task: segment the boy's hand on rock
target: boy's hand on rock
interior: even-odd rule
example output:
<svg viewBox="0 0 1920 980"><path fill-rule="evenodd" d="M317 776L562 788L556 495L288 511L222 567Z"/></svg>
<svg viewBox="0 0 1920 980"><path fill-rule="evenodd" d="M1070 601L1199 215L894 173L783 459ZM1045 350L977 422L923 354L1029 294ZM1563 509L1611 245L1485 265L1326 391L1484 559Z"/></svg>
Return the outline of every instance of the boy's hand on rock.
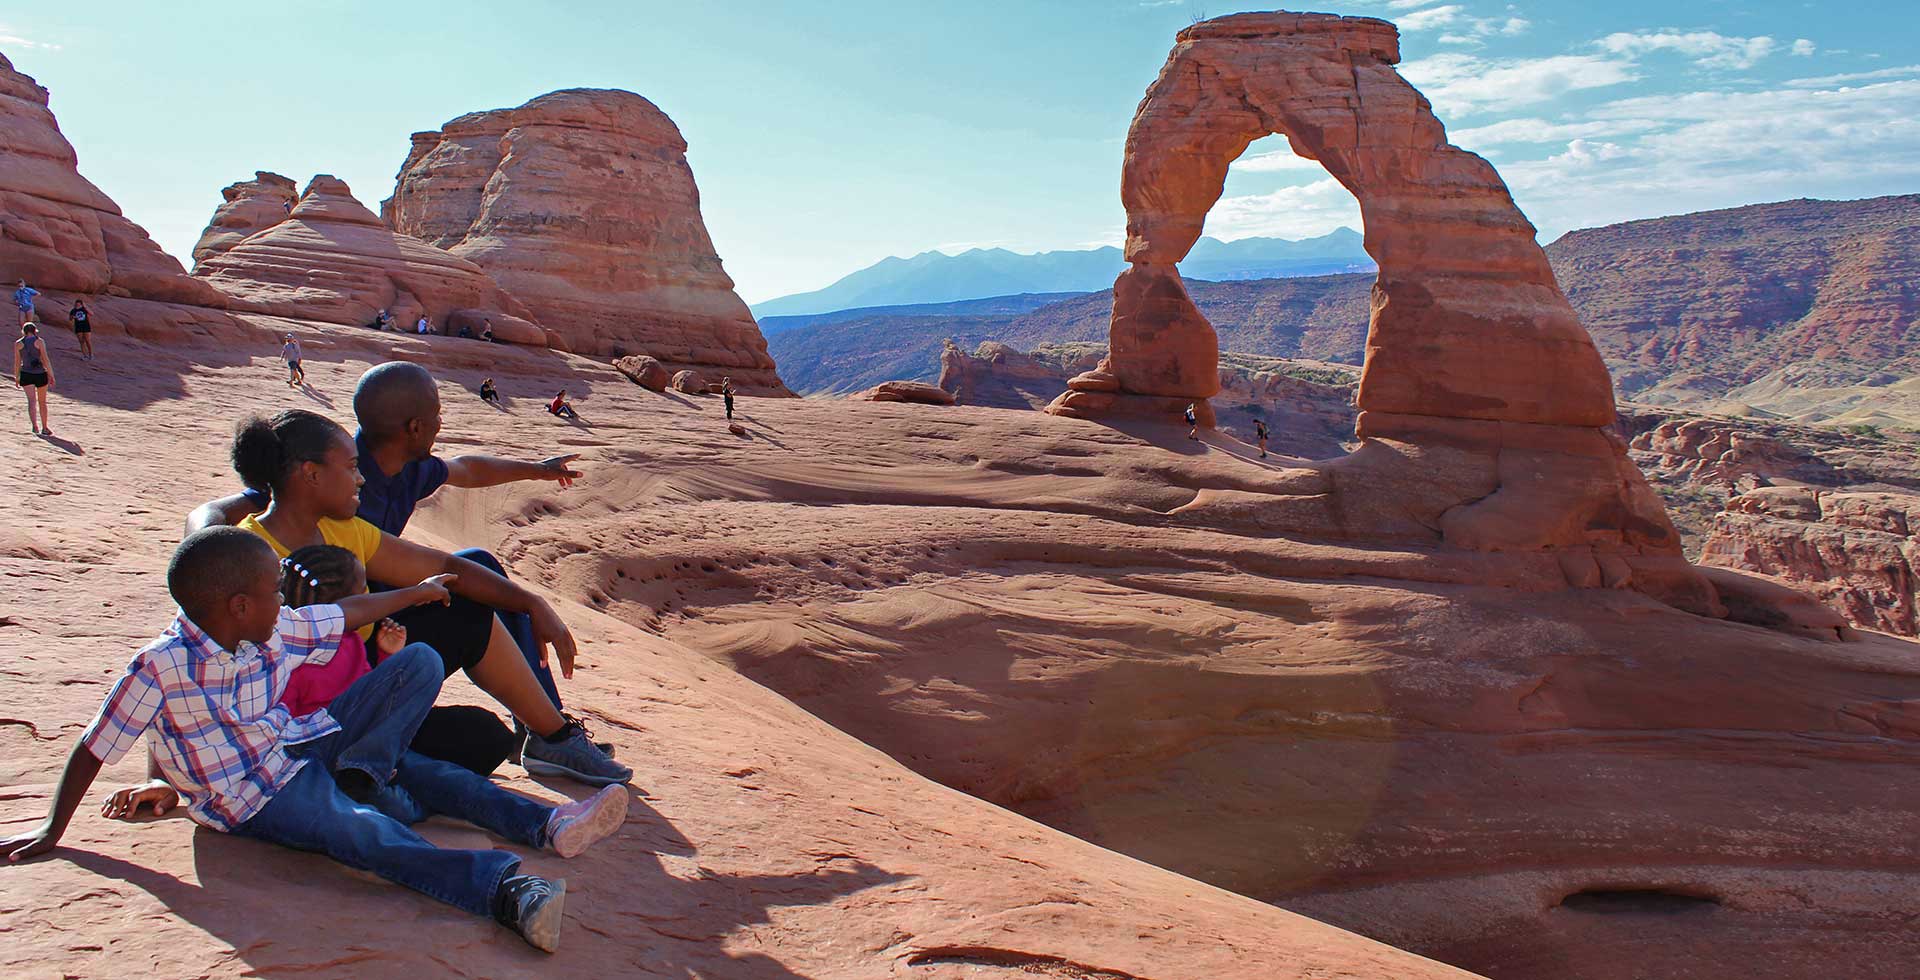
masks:
<svg viewBox="0 0 1920 980"><path fill-rule="evenodd" d="M421 592L421 598L416 604L425 604L437 601L444 605L450 605L451 597L449 586L458 580L458 574L446 573L426 578L416 588Z"/></svg>
<svg viewBox="0 0 1920 980"><path fill-rule="evenodd" d="M11 864L43 855L51 851L57 844L59 838L50 828L44 824L31 832L0 840L0 855L4 855Z"/></svg>
<svg viewBox="0 0 1920 980"><path fill-rule="evenodd" d="M113 793L102 806L102 815L111 819L130 820L135 818L143 807L150 805L155 815L160 816L170 811L180 800L176 790L163 780L155 779L145 783L123 788Z"/></svg>

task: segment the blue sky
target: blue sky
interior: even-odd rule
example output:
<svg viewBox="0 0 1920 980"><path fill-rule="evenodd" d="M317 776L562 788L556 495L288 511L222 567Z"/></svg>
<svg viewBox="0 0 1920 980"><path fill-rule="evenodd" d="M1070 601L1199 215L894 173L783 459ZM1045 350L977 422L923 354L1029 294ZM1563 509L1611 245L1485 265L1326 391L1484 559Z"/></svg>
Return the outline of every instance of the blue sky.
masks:
<svg viewBox="0 0 1920 980"><path fill-rule="evenodd" d="M86 4L21 4L0 12L0 51L52 90L52 105L87 174L173 254L185 256L229 182L268 168L303 181L319 171L340 175L370 207L389 194L411 133L473 110L513 105L554 88L627 87L656 101L682 128L717 248L748 302L817 287L886 256L994 245L1027 251L1118 243L1124 222L1117 191L1122 139L1134 108L1181 26L1242 8L1192 0L910 3L460 3L158 4L105 1ZM1403 27L1403 72L1430 97L1455 142L1493 160L1546 240L1577 226L1794 197L1848 198L1920 190L1920 3L1715 0L1508 3L1477 0L1346 0L1313 7L1393 19ZM1208 228L1217 237L1314 235L1359 220L1350 196L1274 138L1254 145L1236 166Z"/></svg>

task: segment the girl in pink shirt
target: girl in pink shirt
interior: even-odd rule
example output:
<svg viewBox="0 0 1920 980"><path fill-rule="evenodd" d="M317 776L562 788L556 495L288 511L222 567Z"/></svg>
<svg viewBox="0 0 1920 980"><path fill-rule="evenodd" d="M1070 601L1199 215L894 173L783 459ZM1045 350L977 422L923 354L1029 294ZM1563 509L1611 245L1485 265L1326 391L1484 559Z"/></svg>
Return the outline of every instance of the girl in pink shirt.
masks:
<svg viewBox="0 0 1920 980"><path fill-rule="evenodd" d="M335 655L324 665L303 664L293 670L281 701L296 718L324 708L381 660L407 645L407 629L388 618L361 632L345 632ZM410 747L424 755L458 765L487 776L514 753L516 734L491 711L475 706L434 706L423 722ZM330 544L300 548L282 560L281 594L286 605L298 607L329 603L368 591L365 568L353 552ZM370 633L374 650L369 652L363 633Z"/></svg>

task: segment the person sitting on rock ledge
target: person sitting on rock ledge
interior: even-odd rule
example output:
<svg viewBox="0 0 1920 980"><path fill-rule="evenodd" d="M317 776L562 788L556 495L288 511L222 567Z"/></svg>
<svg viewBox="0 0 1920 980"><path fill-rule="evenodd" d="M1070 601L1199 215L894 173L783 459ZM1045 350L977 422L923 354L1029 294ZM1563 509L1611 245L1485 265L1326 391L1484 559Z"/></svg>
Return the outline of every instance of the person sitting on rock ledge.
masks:
<svg viewBox="0 0 1920 980"><path fill-rule="evenodd" d="M495 341L495 336L491 326L491 322L489 318L483 322L483 326L479 337L482 341L491 343Z"/></svg>
<svg viewBox="0 0 1920 980"><path fill-rule="evenodd" d="M424 312L418 319L416 323L416 333L419 335L429 335L432 331L431 324L429 319Z"/></svg>
<svg viewBox="0 0 1920 980"><path fill-rule="evenodd" d="M441 402L431 373L415 363L394 361L374 366L361 376L352 399L360 430L352 438L361 480L356 516L396 539L403 533L419 503L445 486L474 489L521 481L553 481L567 489L582 473L572 468L578 454L561 455L534 462L479 455L440 458L432 452L442 424ZM569 726L580 723L565 712L556 681L536 639L531 617L512 608L496 606L476 614L489 630L476 642L491 653L498 638L491 634L496 619L507 641L516 647L552 707ZM267 509L272 494L251 489L204 504L188 515L187 530L240 522ZM569 771L547 759L547 747L528 739L532 753L519 761L535 774L568 775ZM453 557L474 563L505 579L504 565L490 552L478 548L456 551ZM612 746L595 742L595 748L611 757Z"/></svg>
<svg viewBox="0 0 1920 980"><path fill-rule="evenodd" d="M167 630L135 655L71 750L47 818L38 828L0 841L9 864L44 854L56 847L102 766L119 761L146 735L164 774L187 797L189 817L206 827L330 856L478 915L490 915L538 948L552 953L558 945L566 882L519 874L521 858L510 851L441 849L405 826L431 814L426 803L518 843L573 857L620 828L631 802L625 787L610 786L584 801L553 807L513 794L462 768L422 756L405 748L440 691L439 656L423 643L407 646L358 679L326 708L296 717L278 703L294 667L329 662L343 633L408 607L447 599L446 576L435 576L405 590L347 597L337 604L290 608L280 601L281 566L264 540L237 528L214 528L191 535L178 546L167 571L168 590L180 609Z"/></svg>
<svg viewBox="0 0 1920 980"><path fill-rule="evenodd" d="M562 388L548 406L548 411L555 416L574 420L578 420L578 415L566 398L566 390Z"/></svg>
<svg viewBox="0 0 1920 980"><path fill-rule="evenodd" d="M372 325L373 329L384 332L390 330L393 324L394 318L388 309L381 309L378 313Z"/></svg>

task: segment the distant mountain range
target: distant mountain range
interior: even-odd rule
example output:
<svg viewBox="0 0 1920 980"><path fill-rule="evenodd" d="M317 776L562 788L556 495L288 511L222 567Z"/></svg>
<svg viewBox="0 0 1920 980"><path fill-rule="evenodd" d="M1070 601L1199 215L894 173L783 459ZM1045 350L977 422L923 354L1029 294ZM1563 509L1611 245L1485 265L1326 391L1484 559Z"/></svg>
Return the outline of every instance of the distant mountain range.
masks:
<svg viewBox="0 0 1920 980"><path fill-rule="evenodd" d="M1920 404L1900 382L1920 375L1920 194L1840 202L1798 200L1632 222L1572 232L1546 247L1563 289L1602 352L1624 397L1724 412L1775 414L1807 420L1920 422ZM846 311L770 336L769 347L790 387L803 393L856 391L892 379L933 380L945 337L968 349L987 339L1027 351L1042 343L1106 340L1111 304L1110 287L1035 305L1042 297L1004 297L941 306ZM1187 284L1195 303L1217 328L1223 350L1359 364L1365 352L1370 273Z"/></svg>
<svg viewBox="0 0 1920 980"><path fill-rule="evenodd" d="M1093 291L1108 288L1126 265L1120 248L1110 247L1022 254L1003 249L972 249L954 256L931 250L909 258L890 257L847 276L820 290L776 298L751 307L757 318L796 316L866 308L933 304L1017 295ZM1203 237L1180 265L1183 277L1210 281L1260 279L1373 271L1374 264L1363 248L1361 234L1342 227L1324 236L1296 241L1274 238L1248 238L1227 242Z"/></svg>

